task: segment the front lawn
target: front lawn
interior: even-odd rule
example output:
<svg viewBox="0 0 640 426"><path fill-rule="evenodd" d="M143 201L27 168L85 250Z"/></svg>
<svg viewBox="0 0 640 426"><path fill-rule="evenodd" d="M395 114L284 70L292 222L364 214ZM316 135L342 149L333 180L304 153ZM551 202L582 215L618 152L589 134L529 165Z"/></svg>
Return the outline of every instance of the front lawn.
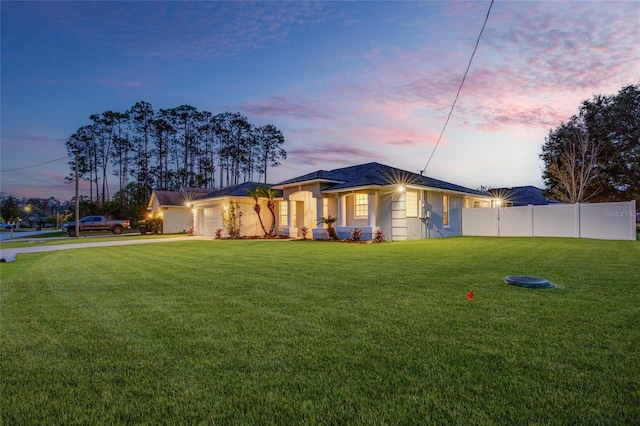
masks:
<svg viewBox="0 0 640 426"><path fill-rule="evenodd" d="M385 244L353 244L294 241L190 241L21 255L16 263L1 264L0 345L0 388L3 424L623 424L633 424L640 420L640 242L525 238L453 238ZM530 290L503 284L505 275L539 275L558 285L556 289ZM470 301L464 296L473 289L475 297Z"/></svg>

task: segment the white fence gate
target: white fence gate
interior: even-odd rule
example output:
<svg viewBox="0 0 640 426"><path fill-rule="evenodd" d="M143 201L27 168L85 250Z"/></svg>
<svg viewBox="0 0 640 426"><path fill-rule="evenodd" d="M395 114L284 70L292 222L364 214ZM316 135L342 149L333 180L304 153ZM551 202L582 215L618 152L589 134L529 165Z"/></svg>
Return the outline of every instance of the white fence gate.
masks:
<svg viewBox="0 0 640 426"><path fill-rule="evenodd" d="M462 214L462 234L466 236L503 236L507 237L524 236L566 237L623 240L636 240L636 201L624 202L582 204L562 204L539 206L481 208L464 208Z"/></svg>

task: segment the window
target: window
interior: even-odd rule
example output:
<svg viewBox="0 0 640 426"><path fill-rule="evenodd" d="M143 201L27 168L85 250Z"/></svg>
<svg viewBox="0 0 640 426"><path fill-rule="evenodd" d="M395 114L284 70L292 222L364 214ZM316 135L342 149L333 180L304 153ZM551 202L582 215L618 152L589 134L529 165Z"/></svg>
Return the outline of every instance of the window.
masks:
<svg viewBox="0 0 640 426"><path fill-rule="evenodd" d="M449 224L449 196L445 195L443 195L443 226L448 228Z"/></svg>
<svg viewBox="0 0 640 426"><path fill-rule="evenodd" d="M408 191L406 193L406 217L418 217L418 192Z"/></svg>
<svg viewBox="0 0 640 426"><path fill-rule="evenodd" d="M287 201L282 201L279 203L280 207L280 225L283 226L287 226L288 222L288 206Z"/></svg>
<svg viewBox="0 0 640 426"><path fill-rule="evenodd" d="M355 194L355 217L360 218L367 217L368 211L368 194Z"/></svg>

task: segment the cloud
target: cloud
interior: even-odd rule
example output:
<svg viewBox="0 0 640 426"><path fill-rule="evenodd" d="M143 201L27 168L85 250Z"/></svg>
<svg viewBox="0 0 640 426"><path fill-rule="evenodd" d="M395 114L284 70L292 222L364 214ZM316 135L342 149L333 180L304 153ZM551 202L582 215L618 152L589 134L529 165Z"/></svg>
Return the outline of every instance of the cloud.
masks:
<svg viewBox="0 0 640 426"><path fill-rule="evenodd" d="M352 165L358 162L363 162L367 159L375 159L380 157L376 153L360 148L353 146L337 144L326 144L322 145L317 145L307 148L296 148L288 151L288 161L306 165L326 167L327 164L338 165Z"/></svg>
<svg viewBox="0 0 640 426"><path fill-rule="evenodd" d="M550 128L557 125L567 117L559 113L553 107L534 105L530 106L522 105L506 105L493 107L488 106L481 109L477 108L472 115L476 118L476 123L472 126L484 131L500 131L508 127L533 127Z"/></svg>
<svg viewBox="0 0 640 426"><path fill-rule="evenodd" d="M319 119L328 120L334 118L333 114L330 107L322 105L316 101L299 99L298 101L285 96L273 96L263 100L246 103L241 105L241 109L249 114L257 116L275 116L284 118L289 117L314 121Z"/></svg>
<svg viewBox="0 0 640 426"><path fill-rule="evenodd" d="M315 24L333 16L323 2L243 2L53 2L13 4L3 5L3 27L5 22L20 21L20 27L10 28L8 34L15 34L33 49L45 55L62 45L83 44L95 51L107 51L135 57L176 58L202 59L221 56L231 56L272 43L286 43L291 31Z"/></svg>
<svg viewBox="0 0 640 426"><path fill-rule="evenodd" d="M470 71L464 84L453 118L475 125L477 129L497 131L502 128L522 125L549 126L576 113L580 102L596 93L615 93L622 85L634 82L637 77L637 65L640 61L639 30L633 22L640 12L640 4L631 2L615 3L615 7L600 3L582 3L570 2L564 5L556 3L551 11L546 3L500 3L489 21ZM343 83L337 91L346 98L375 100L380 103L403 105L406 110L430 109L444 120L450 109L472 50L472 43L463 48L458 37L450 42L450 51L437 51L429 46L419 49L400 51L396 54L372 57L367 67L367 72L354 82Z"/></svg>

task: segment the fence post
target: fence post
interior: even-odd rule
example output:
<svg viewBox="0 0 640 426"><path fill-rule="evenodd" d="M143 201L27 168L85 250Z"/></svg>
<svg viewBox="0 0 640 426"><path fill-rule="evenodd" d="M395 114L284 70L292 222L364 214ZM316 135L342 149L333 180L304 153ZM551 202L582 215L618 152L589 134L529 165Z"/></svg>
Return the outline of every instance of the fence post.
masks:
<svg viewBox="0 0 640 426"><path fill-rule="evenodd" d="M637 240L637 228L636 224L637 219L636 217L637 213L636 206L636 201L635 199L630 201L629 211L631 218L630 223L631 221L631 230L630 228L631 233L630 235L632 240Z"/></svg>
<svg viewBox="0 0 640 426"><path fill-rule="evenodd" d="M580 202L575 204L574 215L575 219L574 220L575 226L574 230L574 234L576 238L581 238L582 233L581 230L581 206Z"/></svg>

